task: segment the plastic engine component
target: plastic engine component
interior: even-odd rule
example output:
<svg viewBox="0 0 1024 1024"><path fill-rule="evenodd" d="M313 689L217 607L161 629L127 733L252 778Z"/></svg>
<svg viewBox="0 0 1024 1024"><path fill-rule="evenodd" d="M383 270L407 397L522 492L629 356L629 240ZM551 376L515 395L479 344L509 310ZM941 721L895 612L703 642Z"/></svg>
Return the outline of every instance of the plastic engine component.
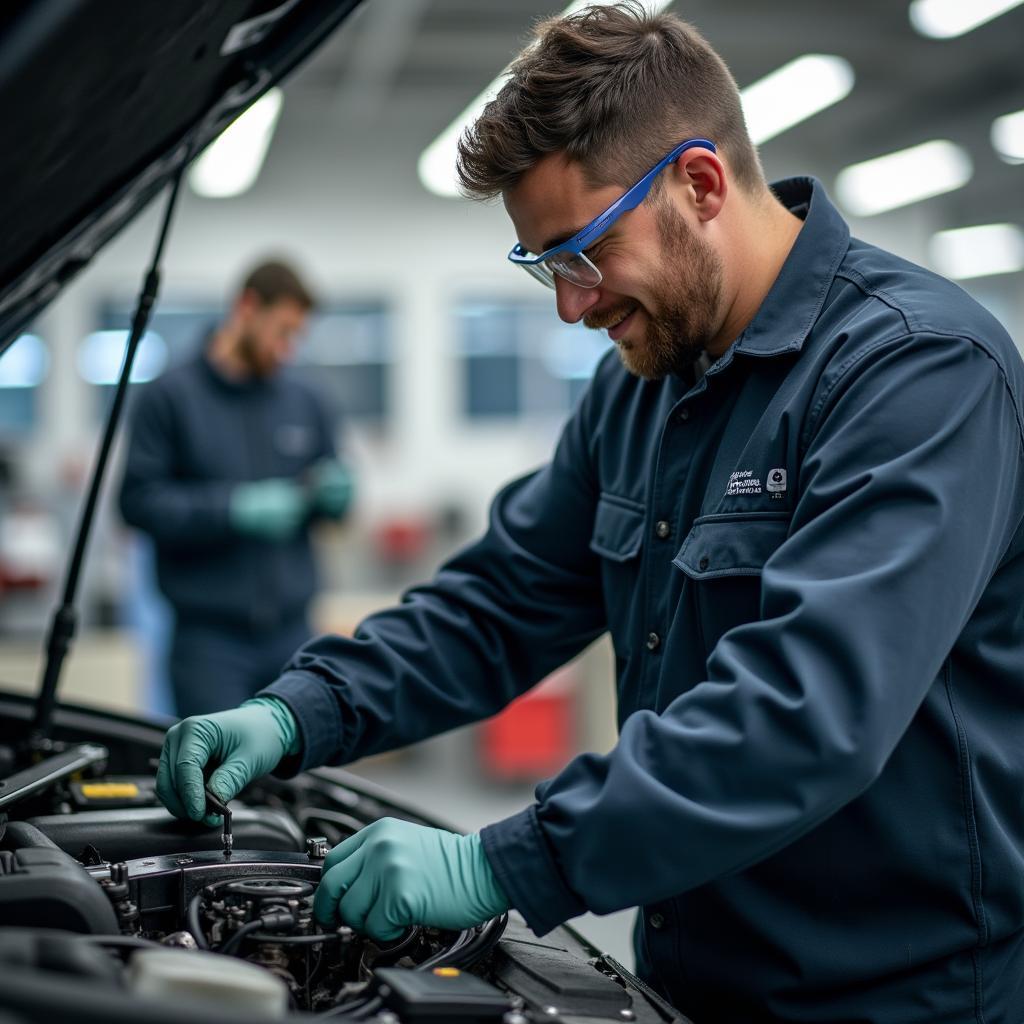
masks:
<svg viewBox="0 0 1024 1024"><path fill-rule="evenodd" d="M128 987L136 994L171 1003L183 999L217 1003L236 1012L243 1012L262 1018L279 1018L285 1016L288 1006L288 988L282 980L263 968L245 961L210 953L172 949L140 950L132 956L129 969Z"/></svg>
<svg viewBox="0 0 1024 1024"><path fill-rule="evenodd" d="M414 1021L418 1024L441 1024L452 1021L459 1021L465 1024L484 1024L500 1020L511 1008L508 998L499 990L480 978L452 967L439 967L429 971L414 971L392 968L379 968L375 973L376 990L385 1005L399 1015L403 1021Z"/></svg>
<svg viewBox="0 0 1024 1024"><path fill-rule="evenodd" d="M107 897L84 868L61 850L44 848L27 848L16 851L13 858L14 871L0 875L0 925L65 929L76 932L98 934L115 934L119 931L117 918Z"/></svg>
<svg viewBox="0 0 1024 1024"><path fill-rule="evenodd" d="M68 815L52 815L32 818L29 822L62 849L76 856L87 844L96 847L107 861L115 861L220 848L220 831L198 823L178 819L162 808L127 809L89 811ZM290 817L273 809L237 807L232 815L236 849L302 852L305 847L305 837Z"/></svg>

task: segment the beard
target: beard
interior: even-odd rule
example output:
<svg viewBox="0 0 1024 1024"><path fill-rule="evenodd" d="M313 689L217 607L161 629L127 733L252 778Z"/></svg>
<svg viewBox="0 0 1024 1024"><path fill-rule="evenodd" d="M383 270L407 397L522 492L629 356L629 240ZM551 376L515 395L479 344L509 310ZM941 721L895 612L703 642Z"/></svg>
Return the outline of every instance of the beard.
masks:
<svg viewBox="0 0 1024 1024"><path fill-rule="evenodd" d="M658 229L662 245L662 271L649 282L649 291L658 303L657 315L634 302L624 302L612 310L584 319L585 326L597 329L612 326L633 308L642 309L648 320L644 338L636 343L625 337L616 342L622 363L629 372L648 380L659 380L673 373L680 373L698 358L714 335L721 297L723 272L721 258L710 245L690 230L683 217L669 201L659 203Z"/></svg>
<svg viewBox="0 0 1024 1024"><path fill-rule="evenodd" d="M253 333L243 332L239 338L236 351L246 370L252 376L260 378L271 376L272 369L263 355L263 351L258 338Z"/></svg>

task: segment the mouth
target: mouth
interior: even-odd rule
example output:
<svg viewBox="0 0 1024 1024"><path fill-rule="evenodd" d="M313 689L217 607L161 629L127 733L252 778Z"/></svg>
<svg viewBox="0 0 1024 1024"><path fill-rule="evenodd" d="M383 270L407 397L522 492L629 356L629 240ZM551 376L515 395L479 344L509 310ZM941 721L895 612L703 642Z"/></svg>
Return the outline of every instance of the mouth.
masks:
<svg viewBox="0 0 1024 1024"><path fill-rule="evenodd" d="M639 304L618 312L612 312L604 313L599 316L586 317L584 322L588 327L598 331L607 331L609 338L613 341L618 341L629 329L633 321L633 316L640 307Z"/></svg>
<svg viewBox="0 0 1024 1024"><path fill-rule="evenodd" d="M609 325L607 329L609 338L613 341L617 341L622 338L633 322L639 307L633 307L624 314L616 323Z"/></svg>

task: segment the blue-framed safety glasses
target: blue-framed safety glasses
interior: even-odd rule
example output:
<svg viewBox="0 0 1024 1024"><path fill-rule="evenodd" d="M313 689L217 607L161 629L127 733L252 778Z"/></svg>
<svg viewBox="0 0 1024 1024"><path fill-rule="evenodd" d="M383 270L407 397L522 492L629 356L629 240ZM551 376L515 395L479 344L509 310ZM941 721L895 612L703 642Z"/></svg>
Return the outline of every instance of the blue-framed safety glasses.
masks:
<svg viewBox="0 0 1024 1024"><path fill-rule="evenodd" d="M689 148L703 148L716 153L716 146L707 139L695 138L680 143L610 206L571 238L538 255L531 254L518 241L508 255L508 260L521 267L550 288L554 288L556 274L580 287L595 288L602 282L601 272L584 253L622 214L635 208L646 198L658 174Z"/></svg>

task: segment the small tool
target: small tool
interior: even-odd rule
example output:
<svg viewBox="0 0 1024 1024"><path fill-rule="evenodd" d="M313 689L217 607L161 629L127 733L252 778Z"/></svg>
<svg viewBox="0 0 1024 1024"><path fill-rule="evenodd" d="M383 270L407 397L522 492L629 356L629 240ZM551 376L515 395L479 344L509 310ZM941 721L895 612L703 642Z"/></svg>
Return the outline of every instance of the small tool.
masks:
<svg viewBox="0 0 1024 1024"><path fill-rule="evenodd" d="M228 805L217 797L208 787L203 787L206 799L206 813L221 814L223 823L222 834L222 843L225 857L230 857L233 849L232 820L232 812Z"/></svg>

